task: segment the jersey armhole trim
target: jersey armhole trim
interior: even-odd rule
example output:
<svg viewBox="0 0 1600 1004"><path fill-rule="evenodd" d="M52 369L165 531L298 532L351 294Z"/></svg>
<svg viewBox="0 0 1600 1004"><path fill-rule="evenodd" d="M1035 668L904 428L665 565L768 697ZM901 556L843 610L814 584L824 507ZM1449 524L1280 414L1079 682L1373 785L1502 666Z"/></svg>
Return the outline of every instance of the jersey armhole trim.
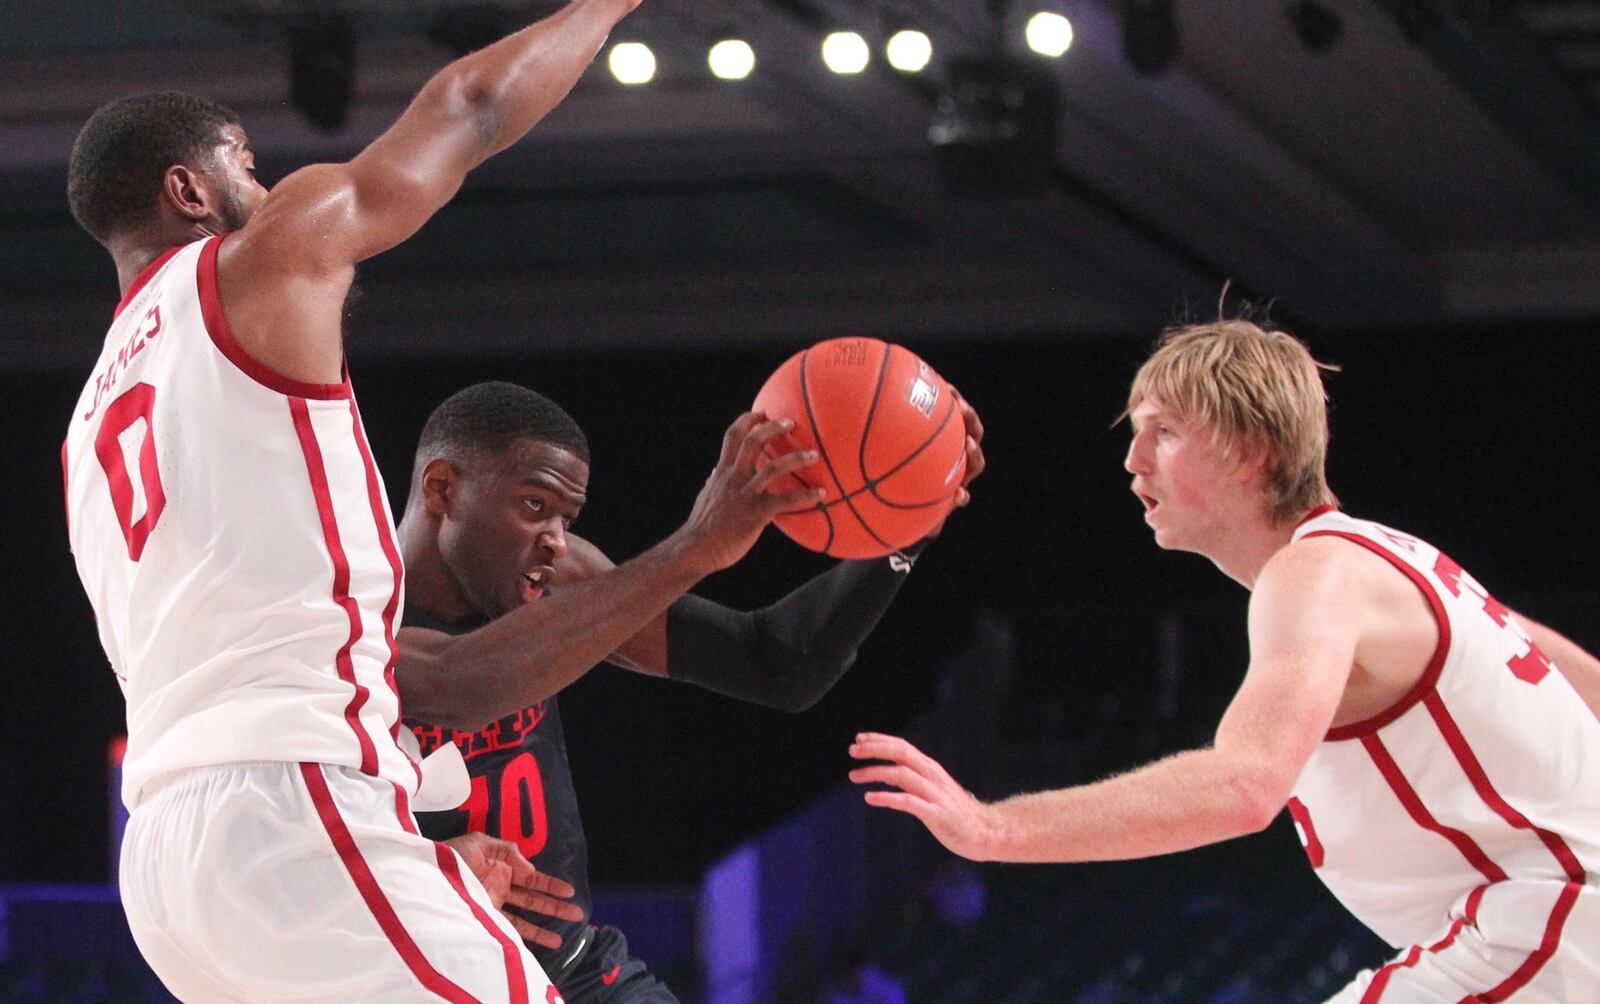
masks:
<svg viewBox="0 0 1600 1004"><path fill-rule="evenodd" d="M1421 677L1405 695L1384 711L1360 721L1329 729L1324 739L1331 742L1345 741L1373 734L1396 720L1435 691L1451 645L1450 626L1441 599L1422 573L1403 561L1376 542L1354 533L1336 530L1318 530L1307 533L1304 537L1338 537L1362 546L1382 557L1412 581L1430 607L1438 630L1438 640L1434 651Z"/></svg>
<svg viewBox="0 0 1600 1004"><path fill-rule="evenodd" d="M286 396L317 400L341 400L352 396L348 379L339 384L316 384L299 381L278 373L251 356L236 340L221 305L217 272L218 252L227 235L209 239L201 252L197 272L198 287L203 319L210 338L222 355L246 376L262 386Z"/></svg>

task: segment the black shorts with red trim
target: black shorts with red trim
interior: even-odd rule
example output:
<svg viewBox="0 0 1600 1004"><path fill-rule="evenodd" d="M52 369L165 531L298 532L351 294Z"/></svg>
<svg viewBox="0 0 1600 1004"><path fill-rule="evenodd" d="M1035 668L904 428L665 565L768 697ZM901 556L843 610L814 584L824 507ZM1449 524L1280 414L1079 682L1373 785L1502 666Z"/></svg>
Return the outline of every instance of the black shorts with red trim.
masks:
<svg viewBox="0 0 1600 1004"><path fill-rule="evenodd" d="M669 988L652 974L644 962L630 954L625 936L615 927L606 926L594 929L590 945L569 971L559 976L559 987L566 1004L680 1004L679 1000Z"/></svg>

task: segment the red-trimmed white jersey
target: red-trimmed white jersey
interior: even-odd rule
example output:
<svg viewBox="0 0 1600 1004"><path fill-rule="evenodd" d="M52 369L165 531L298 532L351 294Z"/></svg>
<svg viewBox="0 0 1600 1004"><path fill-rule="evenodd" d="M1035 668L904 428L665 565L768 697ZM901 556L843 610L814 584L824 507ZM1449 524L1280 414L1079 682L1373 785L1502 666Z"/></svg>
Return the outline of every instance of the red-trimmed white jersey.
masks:
<svg viewBox="0 0 1600 1004"><path fill-rule="evenodd" d="M414 791L419 774L395 741L401 713L393 678L395 621L402 602L402 571L392 519L349 384L309 385L275 375L245 354L231 335L217 292L216 261L222 237L171 250L141 275L118 308L99 360L77 403L62 451L70 540L81 579L96 613L99 635L126 698L129 736L123 776L123 800L133 809L149 779L172 770L241 761L304 761L355 767Z"/></svg>
<svg viewBox="0 0 1600 1004"><path fill-rule="evenodd" d="M1530 979L1563 944L1581 943L1591 959L1600 947L1600 929L1591 923L1566 923L1580 894L1593 898L1600 873L1600 723L1511 614L1450 558L1418 538L1334 511L1316 514L1296 530L1295 539L1333 535L1381 555L1416 585L1434 614L1439 634L1437 648L1420 682L1400 702L1373 718L1331 730L1299 776L1289 806L1316 873L1352 913L1394 946L1418 945L1437 951L1471 923L1495 944L1527 946L1527 965L1507 982Z"/></svg>

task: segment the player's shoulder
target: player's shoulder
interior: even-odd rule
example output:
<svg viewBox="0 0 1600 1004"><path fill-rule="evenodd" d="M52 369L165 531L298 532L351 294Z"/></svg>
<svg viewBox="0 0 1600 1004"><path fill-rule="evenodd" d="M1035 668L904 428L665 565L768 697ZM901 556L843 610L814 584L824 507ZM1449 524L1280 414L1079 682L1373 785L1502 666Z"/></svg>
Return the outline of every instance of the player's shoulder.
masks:
<svg viewBox="0 0 1600 1004"><path fill-rule="evenodd" d="M1330 546L1330 542L1317 538L1301 538L1290 542L1272 555L1265 563L1252 586L1252 607L1269 602L1278 603L1302 596L1314 596L1336 586L1347 562L1340 549Z"/></svg>
<svg viewBox="0 0 1600 1004"><path fill-rule="evenodd" d="M1342 537L1314 535L1293 539L1273 555L1263 568L1262 577L1289 578L1311 575L1326 575L1348 568L1361 550Z"/></svg>
<svg viewBox="0 0 1600 1004"><path fill-rule="evenodd" d="M350 264L318 253L320 247L328 243L317 236L346 221L355 214L355 189L347 164L318 163L299 168L276 184L243 227L230 234L220 252L219 266L227 269L236 262L240 272L272 274L283 272L344 272Z"/></svg>
<svg viewBox="0 0 1600 1004"><path fill-rule="evenodd" d="M1354 540L1338 535L1307 535L1292 541L1273 555L1258 576L1254 592L1257 596L1294 597L1343 605L1369 600L1376 601L1386 593L1399 573L1388 560Z"/></svg>

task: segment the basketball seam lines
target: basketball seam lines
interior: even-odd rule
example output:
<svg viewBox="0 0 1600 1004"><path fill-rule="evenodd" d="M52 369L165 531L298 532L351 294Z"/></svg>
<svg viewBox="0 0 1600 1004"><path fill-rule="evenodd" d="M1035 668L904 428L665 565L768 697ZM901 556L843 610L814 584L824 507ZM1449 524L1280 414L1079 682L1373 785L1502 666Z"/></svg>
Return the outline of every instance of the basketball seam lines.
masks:
<svg viewBox="0 0 1600 1004"><path fill-rule="evenodd" d="M800 383L801 399L805 409L813 440L817 445L817 449L842 499L844 496L844 490L823 442L810 400L807 382L807 365L811 349L807 349L800 359ZM827 538L821 550L826 554L834 542L835 532L833 520L826 504L818 503L813 508L824 516L828 527Z"/></svg>
<svg viewBox="0 0 1600 1004"><path fill-rule="evenodd" d="M876 486L891 477L913 460L933 443L948 424L951 416L955 413L954 395L949 395L949 403L944 416L937 427L924 442L893 467L877 478L870 477L867 473L865 465L865 432L862 439L861 459L862 471L865 481L864 488L872 493L873 497L886 506L897 509L912 509L925 508L944 503L948 498L941 498L926 502L912 503L899 503L888 500L877 492ZM867 428L870 432L870 418Z"/></svg>
<svg viewBox="0 0 1600 1004"><path fill-rule="evenodd" d="M813 416L812 421L813 433L818 442L819 451L826 463L841 497L858 523L880 546L893 550L899 549L884 540L864 518L845 491L823 444ZM870 429L875 409L888 368L892 347L889 343L884 343L883 360L862 434L863 440ZM809 397L804 381L804 367L802 364L802 395L810 417L811 411ZM832 533L832 524L830 519L830 545ZM861 472L866 482L866 470Z"/></svg>

